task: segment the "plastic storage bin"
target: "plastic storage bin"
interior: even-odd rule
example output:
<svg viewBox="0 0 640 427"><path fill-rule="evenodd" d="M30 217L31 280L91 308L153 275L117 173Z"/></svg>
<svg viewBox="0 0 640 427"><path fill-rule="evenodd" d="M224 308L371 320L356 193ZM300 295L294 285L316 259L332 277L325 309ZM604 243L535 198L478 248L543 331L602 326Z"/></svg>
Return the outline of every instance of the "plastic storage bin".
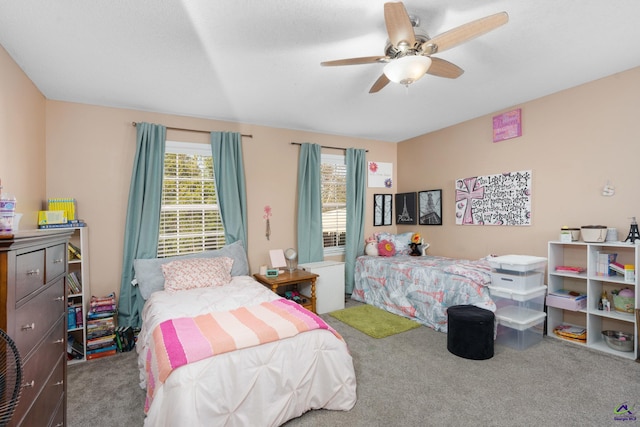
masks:
<svg viewBox="0 0 640 427"><path fill-rule="evenodd" d="M544 322L546 315L544 308L545 296L547 290L546 286L540 286L529 290L521 291L505 288L490 286L489 289L491 297L496 304L497 309L495 314L497 325L496 344L504 345L519 350L523 350L537 343L542 340L544 329Z"/></svg>
<svg viewBox="0 0 640 427"><path fill-rule="evenodd" d="M497 271L506 273L525 272L542 269L543 273L548 258L522 255L506 255L490 258L488 261L491 267Z"/></svg>
<svg viewBox="0 0 640 427"><path fill-rule="evenodd" d="M502 287L520 291L528 290L542 286L544 282L544 276L547 258L518 255L505 255L507 256L496 257L489 260L489 263L492 268L492 285L498 287Z"/></svg>
<svg viewBox="0 0 640 427"><path fill-rule="evenodd" d="M542 341L546 313L533 310L523 309L519 307L511 306L496 312L496 318L498 323L496 339L496 344L504 345L517 350L524 350Z"/></svg>
<svg viewBox="0 0 640 427"><path fill-rule="evenodd" d="M501 287L489 286L490 294L499 311L503 308L513 306L535 311L544 312L545 298L547 287L545 286L539 286L535 288L523 291L520 291Z"/></svg>

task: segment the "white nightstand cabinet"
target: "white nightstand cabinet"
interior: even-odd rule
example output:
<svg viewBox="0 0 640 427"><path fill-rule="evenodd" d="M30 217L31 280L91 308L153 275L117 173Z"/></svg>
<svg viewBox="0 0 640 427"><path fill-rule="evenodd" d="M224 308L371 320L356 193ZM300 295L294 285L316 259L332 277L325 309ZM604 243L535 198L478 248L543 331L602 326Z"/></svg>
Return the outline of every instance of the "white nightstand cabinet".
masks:
<svg viewBox="0 0 640 427"><path fill-rule="evenodd" d="M316 314L322 314L337 310L343 309L345 305L345 286L344 282L345 276L345 269L344 262L332 261L323 261L310 263L300 264L297 267L319 275L316 284ZM302 293L308 294L306 291Z"/></svg>

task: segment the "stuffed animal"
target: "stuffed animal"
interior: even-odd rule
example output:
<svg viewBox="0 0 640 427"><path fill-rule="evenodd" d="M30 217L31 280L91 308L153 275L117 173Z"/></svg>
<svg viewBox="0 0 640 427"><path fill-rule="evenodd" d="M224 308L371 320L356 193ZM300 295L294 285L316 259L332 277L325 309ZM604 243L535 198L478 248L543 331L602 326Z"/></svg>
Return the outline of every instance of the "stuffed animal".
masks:
<svg viewBox="0 0 640 427"><path fill-rule="evenodd" d="M365 251L366 255L371 256L378 256L378 252L377 243L375 242L368 242L365 247Z"/></svg>
<svg viewBox="0 0 640 427"><path fill-rule="evenodd" d="M423 255L422 251L420 247L422 245L411 242L409 245L411 249L410 256L421 256Z"/></svg>
<svg viewBox="0 0 640 427"><path fill-rule="evenodd" d="M375 237L371 237L366 240L365 250L365 254L371 256L379 256L377 244L377 240Z"/></svg>

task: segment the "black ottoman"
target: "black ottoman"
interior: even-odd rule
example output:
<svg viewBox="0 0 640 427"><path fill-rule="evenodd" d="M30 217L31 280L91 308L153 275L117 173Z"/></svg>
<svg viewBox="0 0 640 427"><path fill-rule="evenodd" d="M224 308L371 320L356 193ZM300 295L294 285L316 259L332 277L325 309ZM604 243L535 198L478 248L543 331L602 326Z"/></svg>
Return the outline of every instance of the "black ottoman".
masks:
<svg viewBox="0 0 640 427"><path fill-rule="evenodd" d="M494 353L494 321L495 317L493 312L471 305L460 305L447 308L448 318L448 326L447 347L448 351L458 356L469 359L478 360L485 360L493 357Z"/></svg>

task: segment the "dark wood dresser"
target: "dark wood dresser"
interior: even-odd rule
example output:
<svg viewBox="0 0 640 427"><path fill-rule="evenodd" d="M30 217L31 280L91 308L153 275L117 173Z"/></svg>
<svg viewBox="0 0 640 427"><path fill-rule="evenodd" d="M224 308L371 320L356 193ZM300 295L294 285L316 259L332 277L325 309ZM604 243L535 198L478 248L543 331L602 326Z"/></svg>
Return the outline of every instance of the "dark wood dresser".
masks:
<svg viewBox="0 0 640 427"><path fill-rule="evenodd" d="M66 422L66 301L67 243L73 230L56 229L52 230L23 230L14 235L0 235L0 326L15 342L21 356L23 368L22 391L17 407L9 425L14 426L64 426Z"/></svg>

